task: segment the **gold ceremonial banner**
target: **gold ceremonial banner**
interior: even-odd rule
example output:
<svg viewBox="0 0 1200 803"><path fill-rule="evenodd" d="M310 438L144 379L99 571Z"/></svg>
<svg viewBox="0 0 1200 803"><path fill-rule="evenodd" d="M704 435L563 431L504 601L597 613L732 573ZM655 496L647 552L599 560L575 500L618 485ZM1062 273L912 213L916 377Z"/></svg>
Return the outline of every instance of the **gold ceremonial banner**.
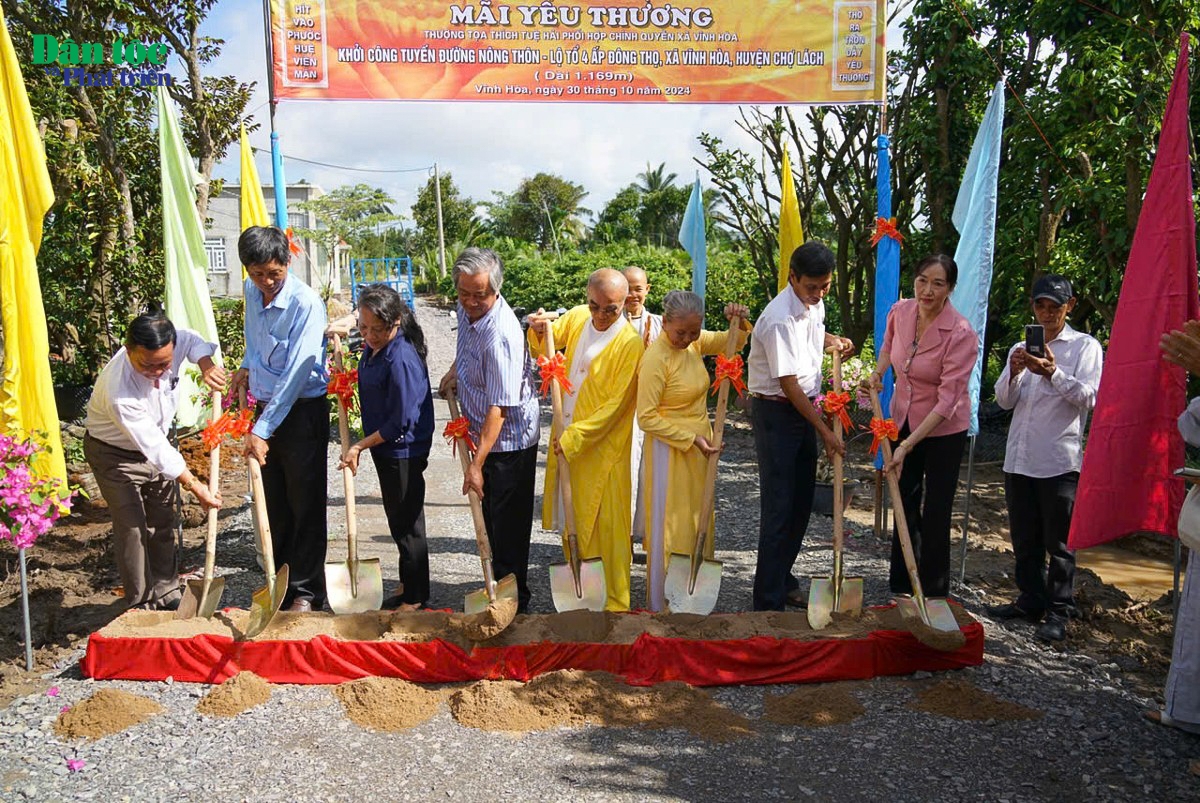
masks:
<svg viewBox="0 0 1200 803"><path fill-rule="evenodd" d="M885 0L699 0L695 3L622 0L599 2L453 3L395 0L271 0L274 90L279 99L330 99L817 104L880 103L884 90Z"/></svg>

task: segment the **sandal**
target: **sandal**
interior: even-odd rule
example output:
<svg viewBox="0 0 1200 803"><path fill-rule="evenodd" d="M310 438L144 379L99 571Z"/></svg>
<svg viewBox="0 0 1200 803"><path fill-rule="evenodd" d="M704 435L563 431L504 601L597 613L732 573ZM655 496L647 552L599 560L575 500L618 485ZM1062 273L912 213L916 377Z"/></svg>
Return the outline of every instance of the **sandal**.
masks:
<svg viewBox="0 0 1200 803"><path fill-rule="evenodd" d="M1143 718L1149 721L1162 726L1171 728L1195 735L1200 732L1200 725L1195 725L1173 719L1160 709L1151 709L1142 711Z"/></svg>

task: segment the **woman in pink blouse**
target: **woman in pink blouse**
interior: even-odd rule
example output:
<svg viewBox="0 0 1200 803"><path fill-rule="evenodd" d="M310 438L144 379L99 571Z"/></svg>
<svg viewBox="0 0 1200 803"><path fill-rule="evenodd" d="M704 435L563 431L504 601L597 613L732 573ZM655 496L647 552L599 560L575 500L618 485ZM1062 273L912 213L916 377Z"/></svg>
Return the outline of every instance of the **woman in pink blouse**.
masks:
<svg viewBox="0 0 1200 803"><path fill-rule="evenodd" d="M949 590L951 513L971 414L967 383L977 357L977 333L949 301L959 270L951 257L940 254L926 257L915 267L914 298L899 300L890 311L883 343L878 350L878 365L868 380L878 390L882 389L882 376L890 365L895 371L895 386L890 413L900 429L900 440L885 471L899 471L899 486L924 594L930 597L945 597ZM896 533L892 540L890 587L893 594L911 594L912 590Z"/></svg>

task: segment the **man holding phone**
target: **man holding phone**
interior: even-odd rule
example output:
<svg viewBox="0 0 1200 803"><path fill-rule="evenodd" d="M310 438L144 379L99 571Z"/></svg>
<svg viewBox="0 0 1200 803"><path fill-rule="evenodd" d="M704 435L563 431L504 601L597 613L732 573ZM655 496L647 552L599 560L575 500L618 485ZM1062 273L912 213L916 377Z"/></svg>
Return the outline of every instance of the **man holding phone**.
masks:
<svg viewBox="0 0 1200 803"><path fill-rule="evenodd" d="M1067 621L1073 610L1074 554L1066 547L1082 459L1082 434L1099 387L1103 357L1099 341L1070 327L1065 321L1077 302L1069 281L1061 275L1049 274L1035 281L1031 295L1033 315L1039 324L1025 328L1027 340L1011 347L1007 364L994 388L998 405L1014 412L1008 435L1004 466L1006 499L1016 564L1015 579L1020 594L1015 602L988 608L988 614L997 619L1024 619L1042 623L1035 634L1043 641L1065 640Z"/></svg>

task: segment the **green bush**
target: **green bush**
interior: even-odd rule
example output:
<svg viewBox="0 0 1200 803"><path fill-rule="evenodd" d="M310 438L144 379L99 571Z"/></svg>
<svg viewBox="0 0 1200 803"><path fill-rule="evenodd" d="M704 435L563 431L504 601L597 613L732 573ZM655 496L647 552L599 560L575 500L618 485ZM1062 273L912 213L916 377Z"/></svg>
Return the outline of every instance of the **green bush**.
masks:
<svg viewBox="0 0 1200 803"><path fill-rule="evenodd" d="M234 370L240 365L245 349L243 321L244 323L244 300L240 298L213 298L213 307L219 342L224 360L224 364L227 370Z"/></svg>

